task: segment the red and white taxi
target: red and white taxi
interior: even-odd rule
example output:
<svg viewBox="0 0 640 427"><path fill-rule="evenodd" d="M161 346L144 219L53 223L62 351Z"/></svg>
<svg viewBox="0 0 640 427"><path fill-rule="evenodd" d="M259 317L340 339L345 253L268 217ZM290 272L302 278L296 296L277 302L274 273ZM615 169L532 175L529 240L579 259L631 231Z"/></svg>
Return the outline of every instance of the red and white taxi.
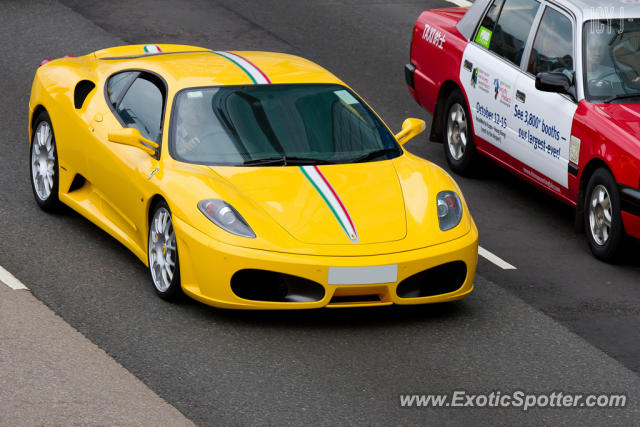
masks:
<svg viewBox="0 0 640 427"><path fill-rule="evenodd" d="M627 1L604 3L593 0L478 0L469 8L453 8L425 11L419 17L413 30L410 61L405 67L406 82L415 100L434 115L430 139L444 142L444 150L450 168L461 175L471 171L480 153L576 208L576 226L585 229L593 255L604 260L613 260L626 234L640 239L640 7Z"/></svg>

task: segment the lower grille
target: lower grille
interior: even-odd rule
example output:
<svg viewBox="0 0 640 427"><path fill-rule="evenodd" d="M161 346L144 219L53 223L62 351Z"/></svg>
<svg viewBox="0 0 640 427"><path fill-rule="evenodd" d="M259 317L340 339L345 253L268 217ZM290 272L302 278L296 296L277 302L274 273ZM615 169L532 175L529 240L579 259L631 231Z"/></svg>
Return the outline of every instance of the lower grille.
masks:
<svg viewBox="0 0 640 427"><path fill-rule="evenodd" d="M334 296L331 300L329 304L351 303L370 302L380 302L381 300L380 295L344 295L342 296Z"/></svg>

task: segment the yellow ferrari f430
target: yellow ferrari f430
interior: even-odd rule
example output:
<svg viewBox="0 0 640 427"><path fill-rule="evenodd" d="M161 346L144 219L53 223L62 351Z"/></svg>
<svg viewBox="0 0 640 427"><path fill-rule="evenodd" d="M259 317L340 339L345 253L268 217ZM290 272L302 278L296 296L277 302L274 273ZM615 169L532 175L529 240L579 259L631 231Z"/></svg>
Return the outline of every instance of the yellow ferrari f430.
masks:
<svg viewBox="0 0 640 427"><path fill-rule="evenodd" d="M246 309L296 309L432 303L461 299L472 291L477 259L478 233L458 186L442 169L405 151L401 145L424 130L423 120L407 119L395 135L357 94L329 71L303 58L279 53L217 51L182 45L134 45L105 49L83 56L43 61L35 75L29 104L30 174L35 200L47 212L64 203L109 233L147 265L157 295L169 300L182 292L211 306Z"/></svg>

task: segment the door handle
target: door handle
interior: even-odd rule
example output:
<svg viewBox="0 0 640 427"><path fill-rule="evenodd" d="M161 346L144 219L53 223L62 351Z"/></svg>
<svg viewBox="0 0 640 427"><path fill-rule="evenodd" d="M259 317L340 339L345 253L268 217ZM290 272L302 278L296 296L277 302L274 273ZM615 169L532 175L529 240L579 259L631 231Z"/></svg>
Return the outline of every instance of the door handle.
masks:
<svg viewBox="0 0 640 427"><path fill-rule="evenodd" d="M471 71L473 66L473 64L469 61L465 59L464 63L463 65L466 70Z"/></svg>
<svg viewBox="0 0 640 427"><path fill-rule="evenodd" d="M519 90L516 90L516 99L524 103L526 99L526 94L523 92Z"/></svg>
<svg viewBox="0 0 640 427"><path fill-rule="evenodd" d="M88 127L91 132L93 132L95 131L94 127L94 123L98 123L102 122L103 118L102 114L100 113L96 113L91 123L90 122Z"/></svg>

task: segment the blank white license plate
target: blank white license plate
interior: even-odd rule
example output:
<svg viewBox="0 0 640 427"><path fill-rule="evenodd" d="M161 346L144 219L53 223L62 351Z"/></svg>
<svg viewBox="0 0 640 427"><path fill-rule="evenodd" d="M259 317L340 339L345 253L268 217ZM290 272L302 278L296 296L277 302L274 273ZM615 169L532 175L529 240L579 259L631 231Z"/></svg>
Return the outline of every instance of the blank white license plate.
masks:
<svg viewBox="0 0 640 427"><path fill-rule="evenodd" d="M397 264L392 265L357 267L329 267L328 284L335 285L355 285L374 284L391 283L397 281Z"/></svg>

